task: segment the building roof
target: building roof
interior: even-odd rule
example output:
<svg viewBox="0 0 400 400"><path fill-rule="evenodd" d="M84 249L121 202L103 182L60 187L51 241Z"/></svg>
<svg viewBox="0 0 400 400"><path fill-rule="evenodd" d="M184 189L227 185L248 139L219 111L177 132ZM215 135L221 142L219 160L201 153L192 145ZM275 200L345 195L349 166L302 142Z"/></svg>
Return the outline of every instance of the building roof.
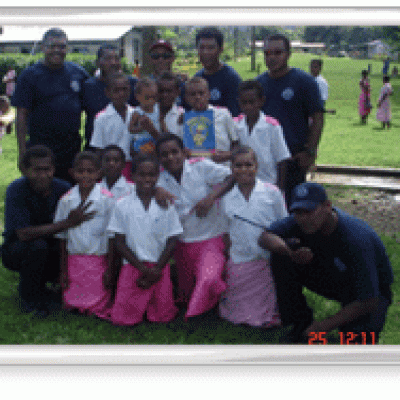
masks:
<svg viewBox="0 0 400 400"><path fill-rule="evenodd" d="M73 25L59 26L58 24L57 28L63 29L66 33L69 41L73 41L114 40L118 39L131 29L133 26L125 25ZM45 31L55 26L44 25L36 26L29 26L3 25L3 34L0 34L0 43L8 43L35 42L40 41Z"/></svg>

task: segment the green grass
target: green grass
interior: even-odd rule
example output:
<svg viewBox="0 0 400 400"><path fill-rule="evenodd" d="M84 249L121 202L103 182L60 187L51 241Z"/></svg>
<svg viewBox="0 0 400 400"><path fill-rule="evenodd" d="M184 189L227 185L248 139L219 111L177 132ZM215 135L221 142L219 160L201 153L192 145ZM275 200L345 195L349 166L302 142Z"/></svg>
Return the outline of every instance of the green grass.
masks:
<svg viewBox="0 0 400 400"><path fill-rule="evenodd" d="M279 339L283 332L276 330L269 332L237 326L224 322L217 323L212 319L205 320L197 325L185 324L181 316L169 325L144 323L134 328L115 327L108 323L95 318L61 312L43 320L20 312L17 303L18 274L7 270L0 265L0 344L248 344L279 343ZM374 111L367 126L360 126L358 114L358 83L360 72L371 62L373 72L371 79L373 104L375 103L381 86L381 63L376 61L356 60L325 57L323 74L330 84L330 97L327 103L327 108L335 108L337 112L336 116L327 115L318 160L319 164L370 165L397 167L399 162L396 156L398 143L396 132L400 124L396 116L399 110L400 93L398 80L391 80L396 94L392 97L393 129L383 132L379 130L379 124L374 117ZM400 284L398 276L400 271L400 246L395 237L382 237L392 263L395 279L393 287L394 300L389 312L385 328L381 336L380 344L400 344L400 306ZM16 167L17 147L15 135L4 135L2 142L3 153L0 157L0 231L3 230L4 198L7 185L21 175ZM336 302L329 301L309 291L306 291L308 303L313 307L316 319L320 320L336 312L339 306ZM250 71L250 58L245 58L232 64L244 79L254 78L258 73ZM309 60L313 57L308 54L292 54L291 65L308 70ZM266 70L260 52L255 63L261 65L260 73ZM191 76L199 68L194 66L186 71ZM335 332L330 337L335 337Z"/></svg>

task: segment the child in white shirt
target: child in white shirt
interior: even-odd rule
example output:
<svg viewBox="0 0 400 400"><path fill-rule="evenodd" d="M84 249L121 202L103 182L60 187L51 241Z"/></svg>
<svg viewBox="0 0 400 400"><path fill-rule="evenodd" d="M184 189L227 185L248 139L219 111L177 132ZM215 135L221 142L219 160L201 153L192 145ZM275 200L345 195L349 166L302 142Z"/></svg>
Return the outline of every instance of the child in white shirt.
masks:
<svg viewBox="0 0 400 400"><path fill-rule="evenodd" d="M109 315L110 292L103 287L103 276L108 267L108 243L109 239L105 232L115 201L111 193L101 187L97 182L100 176L100 161L95 153L85 151L78 154L75 159L72 170L72 174L77 184L59 200L54 218L55 222L65 219L71 210L81 204L85 205L92 218L78 226L56 235L61 240L61 284L63 291L64 304L67 309L76 309L82 313L93 314L107 319Z"/></svg>
<svg viewBox="0 0 400 400"><path fill-rule="evenodd" d="M124 152L126 161L124 169L122 173L125 178L130 182L131 176L132 161L130 151L130 143L131 135L129 129L131 119L134 109L128 103L131 87L127 76L121 72L117 72L108 77L106 84L106 95L111 101L104 110L98 113L94 121L93 135L90 142L90 146L99 149L100 156L102 151L107 145L118 145Z"/></svg>
<svg viewBox="0 0 400 400"><path fill-rule="evenodd" d="M222 209L229 219L230 251L230 258L226 267L226 278L227 290L223 293L219 306L220 316L236 324L246 324L259 327L271 327L280 323L276 301L275 288L272 273L268 264L269 254L258 245L258 238L263 231L263 227L267 228L273 221L288 216L282 194L277 187L256 178L257 164L255 152L249 146L240 146L235 149L232 156L232 172L236 183L233 189L222 198Z"/></svg>
<svg viewBox="0 0 400 400"><path fill-rule="evenodd" d="M258 164L257 178L278 186L282 191L285 187L286 173L286 162L291 156L284 138L282 128L278 121L270 116L266 116L261 110L265 100L261 84L255 80L243 81L239 86L239 103L242 113L238 117L234 118L235 122L236 131L240 144L251 147L257 156Z"/></svg>
<svg viewBox="0 0 400 400"><path fill-rule="evenodd" d="M170 277L170 267L168 263L176 243L178 237L183 231L177 212L172 205L165 209L160 208L154 199L155 187L159 174L159 163L152 155L139 154L134 163L134 177L136 189L133 193L121 199L117 203L107 230L115 236L115 247L124 259L123 265L119 275L114 304L111 311L111 321L117 325L134 325L142 322L145 314L150 322L169 322L175 317L178 311L174 303L172 283Z"/></svg>
<svg viewBox="0 0 400 400"><path fill-rule="evenodd" d="M175 203L183 228L183 232L177 244L174 254L178 283L178 303L187 304L186 318L202 314L212 309L217 305L220 296L226 287L222 275L226 260L225 253L225 242L222 235L226 232L226 221L215 202L217 191L213 190L213 185L221 183L231 175L230 169L207 159L195 159L187 160L182 139L173 134L166 134L157 141L156 148L157 154L164 169L161 173L157 184L177 197ZM229 185L229 179L224 183Z"/></svg>

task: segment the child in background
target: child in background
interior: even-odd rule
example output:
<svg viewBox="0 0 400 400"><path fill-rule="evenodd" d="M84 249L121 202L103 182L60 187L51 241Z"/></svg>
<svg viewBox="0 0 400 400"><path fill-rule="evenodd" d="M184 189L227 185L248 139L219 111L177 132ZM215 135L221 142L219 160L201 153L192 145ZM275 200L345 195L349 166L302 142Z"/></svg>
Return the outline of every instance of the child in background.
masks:
<svg viewBox="0 0 400 400"><path fill-rule="evenodd" d="M160 114L159 107L157 103L158 97L158 88L156 83L153 79L147 78L143 78L138 81L135 87L135 97L140 105L134 109L134 113L129 126L129 130L133 136L130 141L130 153L133 158L138 152L151 153L155 151L155 141L158 139L160 130Z"/></svg>
<svg viewBox="0 0 400 400"><path fill-rule="evenodd" d="M285 202L281 193L277 187L256 178L257 170L257 161L255 152L249 146L239 146L232 153L232 172L236 183L233 189L222 198L222 209L229 219L229 232L231 244L230 251L230 258L226 266L227 274L227 289L222 295L219 307L220 315L224 318L236 324L246 324L258 327L269 327L279 324L274 283L272 273L268 264L269 253L258 246L258 239L263 231L262 227L268 227L273 221L287 216ZM236 216L246 219L251 222L246 222Z"/></svg>
<svg viewBox="0 0 400 400"><path fill-rule="evenodd" d="M94 214L93 218L76 227L56 235L61 240L61 284L63 291L64 304L67 309L75 309L83 313L94 314L102 318L108 318L108 313L110 294L103 286L103 276L108 267L108 238L106 234L106 229L115 201L111 193L102 188L97 182L100 176L101 168L100 161L96 153L85 151L76 155L71 173L77 184L59 200L54 218L55 222L65 219L69 212L81 204L87 207L88 214Z"/></svg>
<svg viewBox="0 0 400 400"><path fill-rule="evenodd" d="M234 119L236 131L240 144L248 146L253 149L257 157L258 162L257 177L262 180L278 186L283 191L285 187L286 175L286 162L291 156L283 136L282 127L276 119L266 115L261 111L265 98L261 84L257 81L253 80L249 80L240 83L238 91L239 97L239 105L243 113Z"/></svg>
<svg viewBox="0 0 400 400"><path fill-rule="evenodd" d="M390 128L391 112L391 108L389 96L393 95L393 90L391 85L389 76L383 76L383 83L377 105L378 107L376 116L377 120L382 122L382 129L385 129L385 127Z"/></svg>
<svg viewBox="0 0 400 400"><path fill-rule="evenodd" d="M368 70L362 70L362 77L359 83L360 88L361 92L359 96L359 112L361 119L361 124L366 124L368 116L371 112L370 91L370 85L368 77Z"/></svg>
<svg viewBox="0 0 400 400"><path fill-rule="evenodd" d="M223 107L209 105L210 93L207 80L200 77L194 77L185 83L185 98L187 103L193 111L201 112L199 111L213 110L216 147L216 152L210 157L213 161L221 163L224 162L227 166L230 159L232 148L238 144L238 139L234 128L234 124L232 116L228 109ZM182 138L183 136L183 127L178 135Z"/></svg>
<svg viewBox="0 0 400 400"><path fill-rule="evenodd" d="M15 118L15 112L13 108L11 106L10 101L7 96L0 96L0 144L1 144L2 137L4 136L5 132L9 133L8 130ZM2 148L0 145L0 154L2 153Z"/></svg>
<svg viewBox="0 0 400 400"><path fill-rule="evenodd" d="M102 168L103 178L100 183L101 187L111 192L116 199L129 195L133 191L135 186L132 182L128 182L122 174L125 167L125 154L121 148L116 145L109 145L104 148L102 156Z"/></svg>
<svg viewBox="0 0 400 400"><path fill-rule="evenodd" d="M221 293L225 290L226 286L222 278L223 269L226 261L223 235L226 231L225 220L214 201L219 195L217 190L213 190L212 186L223 182L230 174L229 168L215 163L208 159L195 159L187 160L182 139L173 134L165 134L157 141L156 148L157 154L164 169L160 174L158 185L164 188L176 196L175 206L179 214L183 229L183 233L177 244L174 254L178 284L178 303L187 304L186 318L202 314L212 309L217 305ZM218 190L223 190L223 186L231 187L233 181L228 179Z"/></svg>
<svg viewBox="0 0 400 400"><path fill-rule="evenodd" d="M129 182L131 178L131 171L132 165L130 151L130 134L128 129L134 109L128 103L131 88L128 77L120 71L111 75L107 78L105 91L107 96L111 101L106 108L97 115L94 122L93 134L89 145L99 150L98 153L101 154L103 149L110 144L117 145L124 151L126 162L122 174Z"/></svg>
<svg viewBox="0 0 400 400"><path fill-rule="evenodd" d="M184 113L184 109L182 107L178 107L176 102L180 94L181 88L180 86L181 82L178 76L166 71L161 74L157 80L160 115L160 127L162 133L168 133L179 134L180 127L179 122L180 116Z"/></svg>
<svg viewBox="0 0 400 400"><path fill-rule="evenodd" d="M175 246L178 236L183 232L178 215L173 205L164 210L158 206L155 200L155 187L159 174L160 167L154 156L147 154L139 154L134 161L134 178L136 189L132 194L121 199L117 203L107 230L115 236L115 246L125 261L120 272L116 290L115 302L111 310L111 321L117 325L134 325L142 322L146 312L148 321L157 322L169 322L175 317L178 311L174 304L172 283L170 277L170 267L168 263Z"/></svg>

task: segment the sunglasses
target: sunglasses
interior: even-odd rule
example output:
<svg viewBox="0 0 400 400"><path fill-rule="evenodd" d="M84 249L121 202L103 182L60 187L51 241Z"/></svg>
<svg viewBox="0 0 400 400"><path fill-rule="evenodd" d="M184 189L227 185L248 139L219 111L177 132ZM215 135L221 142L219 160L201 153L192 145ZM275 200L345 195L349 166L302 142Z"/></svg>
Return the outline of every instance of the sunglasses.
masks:
<svg viewBox="0 0 400 400"><path fill-rule="evenodd" d="M283 50L265 50L264 52L265 56L269 56L273 55L278 56L282 55L282 54L287 51Z"/></svg>
<svg viewBox="0 0 400 400"><path fill-rule="evenodd" d="M167 59L171 58L173 55L170 53L164 53L160 54L152 54L150 55L152 59L157 60L160 58Z"/></svg>

